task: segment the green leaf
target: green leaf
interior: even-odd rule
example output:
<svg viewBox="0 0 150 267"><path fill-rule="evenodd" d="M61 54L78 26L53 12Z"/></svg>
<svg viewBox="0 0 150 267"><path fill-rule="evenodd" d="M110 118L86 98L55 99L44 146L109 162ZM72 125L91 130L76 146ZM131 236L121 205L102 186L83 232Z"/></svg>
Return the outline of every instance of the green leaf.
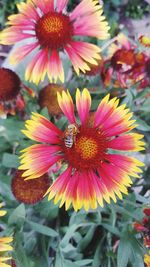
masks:
<svg viewBox="0 0 150 267"><path fill-rule="evenodd" d="M75 232L79 227L83 227L83 226L85 227L93 224L91 223L82 223L80 224L74 224L69 227L65 235L61 241L60 244L63 248L64 247L68 244L69 240L73 237Z"/></svg>
<svg viewBox="0 0 150 267"><path fill-rule="evenodd" d="M94 256L92 267L95 267L100 266L100 257L101 247L101 243L99 243L96 249Z"/></svg>
<svg viewBox="0 0 150 267"><path fill-rule="evenodd" d="M4 153L3 156L2 160L2 164L4 167L11 168L18 168L19 164L19 160L17 155L6 153Z"/></svg>
<svg viewBox="0 0 150 267"><path fill-rule="evenodd" d="M36 223L28 220L25 221L30 225L33 230L39 233L43 234L47 236L53 237L57 237L58 235L58 233L56 231L49 227L45 226L41 224Z"/></svg>
<svg viewBox="0 0 150 267"><path fill-rule="evenodd" d="M79 266L79 267L84 266L85 266L92 263L94 261L90 259L83 259L85 260L76 261L75 264Z"/></svg>
<svg viewBox="0 0 150 267"><path fill-rule="evenodd" d="M16 262L17 266L18 267L30 267L29 262L29 260L26 254L23 246L22 245L21 241L23 238L22 234L18 233L19 234L15 235L15 239L14 252L14 258Z"/></svg>
<svg viewBox="0 0 150 267"><path fill-rule="evenodd" d="M79 250L82 251L88 246L92 239L95 231L96 225L95 226L91 226L89 230L88 229L87 233L84 238L83 237L79 244L78 247Z"/></svg>
<svg viewBox="0 0 150 267"><path fill-rule="evenodd" d="M142 131L150 131L150 127L144 120L137 118L136 117L136 122L138 125L136 128Z"/></svg>
<svg viewBox="0 0 150 267"><path fill-rule="evenodd" d="M102 223L101 225L110 232L118 236L120 236L120 233L117 228L105 223Z"/></svg>
<svg viewBox="0 0 150 267"><path fill-rule="evenodd" d="M128 263L131 252L131 251L128 238L124 236L120 241L119 244L117 256L117 267L126 267Z"/></svg>
<svg viewBox="0 0 150 267"><path fill-rule="evenodd" d="M144 267L143 258L143 252L137 240L134 236L130 236L130 240L129 238L130 243L131 257L131 262L133 263L133 267Z"/></svg>
<svg viewBox="0 0 150 267"><path fill-rule="evenodd" d="M12 225L13 224L19 225L19 226L23 225L23 224L25 220L26 213L24 204L20 204L12 213L9 217L8 222L8 224Z"/></svg>

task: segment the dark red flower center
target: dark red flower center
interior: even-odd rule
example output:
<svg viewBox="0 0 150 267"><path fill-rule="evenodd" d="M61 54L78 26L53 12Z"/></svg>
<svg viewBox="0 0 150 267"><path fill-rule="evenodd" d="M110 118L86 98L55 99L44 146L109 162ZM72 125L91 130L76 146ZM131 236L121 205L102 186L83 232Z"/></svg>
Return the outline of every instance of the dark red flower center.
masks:
<svg viewBox="0 0 150 267"><path fill-rule="evenodd" d="M9 69L4 68L0 68L0 101L8 101L14 99L16 97L20 90L20 87L21 83L19 78L17 74L11 70Z"/></svg>
<svg viewBox="0 0 150 267"><path fill-rule="evenodd" d="M148 77L150 77L150 60L149 58L145 64L145 69Z"/></svg>
<svg viewBox="0 0 150 267"><path fill-rule="evenodd" d="M106 138L100 130L94 128L90 128L82 127L83 126L79 127L79 131L76 136L74 140L73 145L71 148L66 147L65 142L64 140L63 145L62 143L64 154L65 159L73 168L80 169L97 169L102 161L104 161L107 150L107 140Z"/></svg>
<svg viewBox="0 0 150 267"><path fill-rule="evenodd" d="M113 67L116 71L126 71L130 69L131 69L131 68L135 63L135 56L133 50L130 50L120 49L116 51L111 60L111 63Z"/></svg>
<svg viewBox="0 0 150 267"><path fill-rule="evenodd" d="M48 189L50 185L50 181L47 174L46 174L42 176L37 179L29 180L24 180L24 178L22 176L23 171L17 171L13 177L11 187L12 191L14 195L17 200L26 204L34 204L42 200L44 195Z"/></svg>
<svg viewBox="0 0 150 267"><path fill-rule="evenodd" d="M46 47L52 49L60 49L62 48L71 40L73 32L73 27L70 21L69 16L65 15L61 13L53 12L49 12L39 19L36 25L35 32L36 30L36 35L38 39L41 46Z"/></svg>

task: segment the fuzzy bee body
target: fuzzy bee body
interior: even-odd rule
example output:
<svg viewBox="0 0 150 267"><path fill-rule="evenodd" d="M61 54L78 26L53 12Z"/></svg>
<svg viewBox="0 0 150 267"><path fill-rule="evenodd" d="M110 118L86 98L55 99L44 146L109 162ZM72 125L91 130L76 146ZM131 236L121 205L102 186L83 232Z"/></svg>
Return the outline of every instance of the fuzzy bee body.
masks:
<svg viewBox="0 0 150 267"><path fill-rule="evenodd" d="M79 131L76 125L75 124L72 124L68 125L68 126L64 134L64 142L66 147L68 148L72 148L72 147L76 140L76 136L78 132L79 134Z"/></svg>
<svg viewBox="0 0 150 267"><path fill-rule="evenodd" d="M67 148L71 148L73 146L74 142L74 140L72 136L67 136L64 141L65 141L65 145Z"/></svg>

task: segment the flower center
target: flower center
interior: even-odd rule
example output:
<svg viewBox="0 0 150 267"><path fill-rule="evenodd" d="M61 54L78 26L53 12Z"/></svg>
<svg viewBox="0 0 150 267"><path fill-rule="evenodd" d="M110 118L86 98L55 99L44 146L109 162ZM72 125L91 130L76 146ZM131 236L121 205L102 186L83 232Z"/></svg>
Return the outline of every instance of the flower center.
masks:
<svg viewBox="0 0 150 267"><path fill-rule="evenodd" d="M59 49L64 47L71 39L73 32L73 28L68 16L61 13L53 12L49 12L39 19L36 25L35 29L37 37L41 46L53 49Z"/></svg>
<svg viewBox="0 0 150 267"><path fill-rule="evenodd" d="M86 137L83 137L83 136L79 138L75 146L75 151L80 155L82 159L87 160L88 160L96 156L98 151L98 146L97 142L92 138Z"/></svg>
<svg viewBox="0 0 150 267"><path fill-rule="evenodd" d="M70 147L66 146L66 140L63 140L62 145L64 153L64 157L67 162L74 168L79 169L95 169L99 167L100 163L101 162L105 160L105 155L107 151L107 140L106 138L101 131L95 128L91 128L85 127L80 126L79 128L78 126L78 132L73 140L73 145Z"/></svg>
<svg viewBox="0 0 150 267"><path fill-rule="evenodd" d="M0 68L0 101L8 101L14 99L16 97L20 90L20 87L21 83L19 78L17 74L11 70L9 69L4 68Z"/></svg>

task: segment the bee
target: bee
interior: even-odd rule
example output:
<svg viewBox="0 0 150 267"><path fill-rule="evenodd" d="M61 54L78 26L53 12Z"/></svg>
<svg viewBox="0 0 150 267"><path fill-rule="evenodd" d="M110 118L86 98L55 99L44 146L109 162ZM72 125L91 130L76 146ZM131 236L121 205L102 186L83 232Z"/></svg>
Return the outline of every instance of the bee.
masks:
<svg viewBox="0 0 150 267"><path fill-rule="evenodd" d="M74 124L70 124L65 131L64 136L64 142L66 147L68 148L72 148L73 145L76 141L76 136L79 132L78 127Z"/></svg>

